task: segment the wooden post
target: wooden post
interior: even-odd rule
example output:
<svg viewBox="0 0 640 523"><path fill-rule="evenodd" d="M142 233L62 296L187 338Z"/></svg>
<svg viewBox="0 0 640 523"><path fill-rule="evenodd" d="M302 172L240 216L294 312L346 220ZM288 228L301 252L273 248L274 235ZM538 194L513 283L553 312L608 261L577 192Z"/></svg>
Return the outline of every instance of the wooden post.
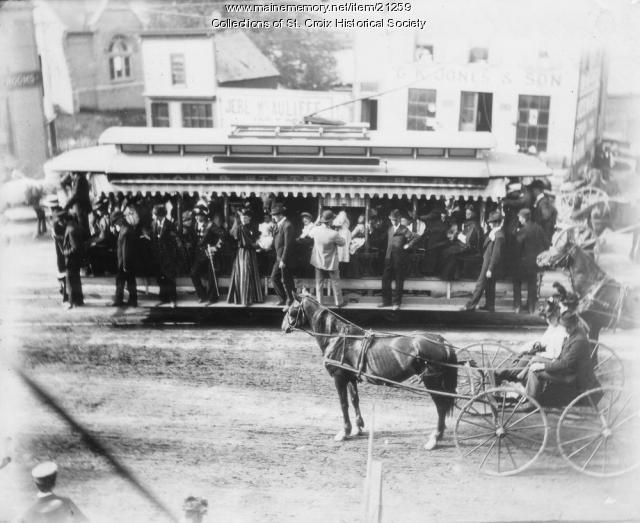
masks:
<svg viewBox="0 0 640 523"><path fill-rule="evenodd" d="M382 462L378 460L374 460L371 465L371 474L369 484L370 488L368 508L364 518L367 523L380 523L382 519Z"/></svg>
<svg viewBox="0 0 640 523"><path fill-rule="evenodd" d="M365 480L363 500L363 505L364 521L369 522L370 503L372 496L372 474L373 452L374 425L375 423L375 402L372 407L369 425L369 434L367 456L366 475Z"/></svg>
<svg viewBox="0 0 640 523"><path fill-rule="evenodd" d="M182 194L178 192L177 194L176 203L176 218L178 234L182 234L182 226L183 222L182 217Z"/></svg>
<svg viewBox="0 0 640 523"><path fill-rule="evenodd" d="M417 209L418 205L417 198L414 194L411 198L412 202L412 211L413 215L412 220L412 232L416 233L417 231Z"/></svg>
<svg viewBox="0 0 640 523"><path fill-rule="evenodd" d="M365 249L365 253L368 249L369 245L369 227L370 221L369 217L370 209L370 197L367 195L365 195L365 243L364 245Z"/></svg>

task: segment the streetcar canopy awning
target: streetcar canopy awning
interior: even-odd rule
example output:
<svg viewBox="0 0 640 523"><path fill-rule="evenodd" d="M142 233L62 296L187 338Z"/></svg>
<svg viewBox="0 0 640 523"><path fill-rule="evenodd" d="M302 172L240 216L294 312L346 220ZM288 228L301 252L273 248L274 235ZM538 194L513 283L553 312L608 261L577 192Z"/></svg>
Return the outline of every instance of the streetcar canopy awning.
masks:
<svg viewBox="0 0 640 523"><path fill-rule="evenodd" d="M66 152L45 164L46 173L78 171L91 173L100 187L111 187L115 190L150 192L209 192L228 195L260 195L264 193L361 198L365 197L426 197L500 198L505 195L507 178L531 179L551 175L551 170L534 156L489 152L493 137L488 133L469 133L474 136L445 136L434 133L419 133L403 140L395 136L384 140L378 135L362 140L355 138L321 140L300 138L259 138L231 137L220 130L182 129L168 131L152 128L119 128L106 130L101 137L102 145Z"/></svg>

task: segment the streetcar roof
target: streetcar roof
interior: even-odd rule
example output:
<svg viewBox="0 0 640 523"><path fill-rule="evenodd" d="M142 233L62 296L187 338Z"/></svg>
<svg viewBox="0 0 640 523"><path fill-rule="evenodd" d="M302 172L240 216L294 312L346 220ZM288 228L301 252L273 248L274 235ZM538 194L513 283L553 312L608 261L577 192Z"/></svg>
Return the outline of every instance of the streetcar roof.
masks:
<svg viewBox="0 0 640 523"><path fill-rule="evenodd" d="M350 158L344 158L346 164L340 165L233 163L224 163L225 156L220 154L221 162L212 161L213 156L206 154L155 154L123 153L113 146L103 145L71 150L56 157L46 163L47 170L62 172L74 171L87 172L142 174L154 173L163 174L199 173L203 174L243 172L249 174L287 173L314 174L364 173L375 176L401 175L423 177L495 178L496 177L543 177L551 174L551 169L534 157L522 154L492 152L481 158L397 158L393 157L382 159L379 165L348 165Z"/></svg>
<svg viewBox="0 0 640 523"><path fill-rule="evenodd" d="M552 170L533 156L494 152L485 148L494 138L488 133L457 133L453 138L437 133L410 134L411 140L401 139L402 135L390 137L375 133L366 138L323 139L258 137L229 137L227 130L210 129L111 128L103 133L100 145L66 152L45 163L46 175L54 177L56 173L75 171L102 174L117 190L186 192L207 191L229 194L273 193L388 195L406 196L430 194L471 197L504 197L506 178L531 179L550 175Z"/></svg>
<svg viewBox="0 0 640 523"><path fill-rule="evenodd" d="M341 136L336 139L326 135L318 136L305 135L298 137L288 136L284 137L265 134L261 136L232 135L233 129L221 128L168 128L146 127L113 127L104 131L99 138L99 144L126 145L209 145L257 144L282 145L332 145L348 147L366 146L373 147L467 148L483 150L495 148L496 140L490 132L462 132L448 133L440 132L408 131L390 134L377 131L367 131L359 137ZM327 133L333 131L327 128ZM299 126L300 130L305 126Z"/></svg>

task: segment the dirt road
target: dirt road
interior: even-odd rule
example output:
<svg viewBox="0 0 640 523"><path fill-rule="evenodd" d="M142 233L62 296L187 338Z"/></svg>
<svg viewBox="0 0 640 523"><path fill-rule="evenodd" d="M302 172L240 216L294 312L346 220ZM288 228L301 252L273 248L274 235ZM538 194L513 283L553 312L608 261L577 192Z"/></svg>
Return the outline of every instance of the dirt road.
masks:
<svg viewBox="0 0 640 523"><path fill-rule="evenodd" d="M15 355L25 368L175 512L187 495L203 496L209 500L209 521L361 521L361 499L367 448L366 437L336 444L332 437L342 427L337 397L313 340L300 332L284 336L277 328L213 329L192 327L154 328L119 328L94 322L104 311L73 311L62 322L58 305L38 299L33 288L34 299L22 298L11 306L4 304L0 337L4 354ZM456 451L450 432L440 448L430 453L421 448L435 424L435 412L429 398L380 387L362 385L361 400L366 424L375 403L376 431L374 455L384 463L384 521L631 520L640 515L639 473L605 481L580 475L566 466L552 445L530 470L511 478L488 478L468 469ZM6 501L0 505L0 522L18 516L34 498L28 470L36 460L55 459L61 467L59 491L73 498L93 521L162 521L162 517L99 457L88 451L82 439L28 393L5 364L2 383L3 430L16 438L15 460L0 472L0 488ZM532 336L532 332L442 331L451 343L460 347L483 338L515 346ZM638 376L637 333L621 332L605 337L624 359L631 376ZM46 270L28 256L3 259L27 283L31 274Z"/></svg>

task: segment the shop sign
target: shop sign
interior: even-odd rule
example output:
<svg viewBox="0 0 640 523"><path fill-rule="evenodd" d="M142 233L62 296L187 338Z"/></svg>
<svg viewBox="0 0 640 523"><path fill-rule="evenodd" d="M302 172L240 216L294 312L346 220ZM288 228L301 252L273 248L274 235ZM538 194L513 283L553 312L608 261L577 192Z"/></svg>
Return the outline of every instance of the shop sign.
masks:
<svg viewBox="0 0 640 523"><path fill-rule="evenodd" d="M6 89L10 90L30 88L36 87L42 85L42 76L40 71L30 71L26 72L14 73L7 76L4 83Z"/></svg>

